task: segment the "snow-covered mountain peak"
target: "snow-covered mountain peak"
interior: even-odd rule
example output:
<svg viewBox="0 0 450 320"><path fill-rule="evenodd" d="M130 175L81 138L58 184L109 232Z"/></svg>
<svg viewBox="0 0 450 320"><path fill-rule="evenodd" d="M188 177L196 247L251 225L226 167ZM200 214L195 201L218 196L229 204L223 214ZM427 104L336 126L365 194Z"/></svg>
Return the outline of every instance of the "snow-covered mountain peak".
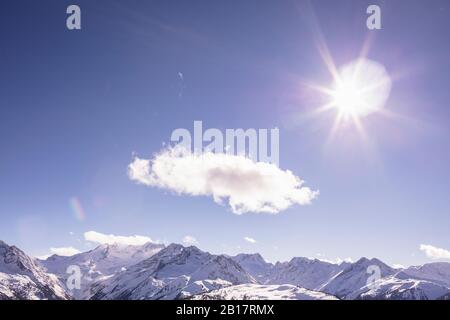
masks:
<svg viewBox="0 0 450 320"><path fill-rule="evenodd" d="M327 261L321 260L316 258L300 257L293 257L289 262L290 265L294 265L298 266L303 265L311 265L315 264L324 265L338 265Z"/></svg>
<svg viewBox="0 0 450 320"><path fill-rule="evenodd" d="M246 253L242 253L233 257L234 260L237 261L245 261L259 263L269 263L258 253L251 253L253 254Z"/></svg>
<svg viewBox="0 0 450 320"><path fill-rule="evenodd" d="M364 257L353 263L349 262L338 264L314 258L295 257L286 262L269 263L259 254L239 254L233 257L205 252L194 246L186 247L179 244L171 244L167 247L161 244L149 243L139 246L116 244L108 244L100 245L92 250L68 257L54 255L45 260L37 260L30 257L16 247L0 241L0 299L87 299L188 299L192 297L204 299L216 298L229 299L333 299L337 297L343 299L450 299L450 263L436 262L404 269L394 269L378 259ZM82 276L81 289L68 291L62 283L67 283L67 266L79 265ZM375 276L374 282L368 278Z"/></svg>
<svg viewBox="0 0 450 320"><path fill-rule="evenodd" d="M428 263L421 266L413 266L403 270L398 274L398 277L406 277L425 280L437 282L450 287L450 263L444 262L434 262L432 263Z"/></svg>
<svg viewBox="0 0 450 320"><path fill-rule="evenodd" d="M173 256L183 254L187 255L188 254L197 254L203 251L194 246L190 246L186 247L180 244L173 243L166 247L162 253L165 256Z"/></svg>
<svg viewBox="0 0 450 320"><path fill-rule="evenodd" d="M266 261L258 252L254 254L239 254L231 258L235 261L240 265L251 275L260 283L267 283L270 272L274 266L274 265Z"/></svg>
<svg viewBox="0 0 450 320"><path fill-rule="evenodd" d="M71 293L77 298L84 298L86 290L94 280L109 276L123 271L132 266L160 252L165 247L163 244L147 243L143 245L104 244L102 244L89 251L66 257L54 255L44 260L39 261L42 266L50 273L57 275L60 280L65 283L68 276L66 272L69 266L77 266L81 269L82 278L81 283L82 289Z"/></svg>
<svg viewBox="0 0 450 320"><path fill-rule="evenodd" d="M0 245L0 272L12 274L21 274L29 272L34 271L37 267L33 259L27 255L22 251L15 246L10 246L3 242Z"/></svg>
<svg viewBox="0 0 450 320"><path fill-rule="evenodd" d="M194 246L187 247L177 244L172 244L151 257L108 279L93 286L92 295L94 299L163 299L185 297L192 294L204 292L207 288L214 289L227 285L246 283L256 283L255 279L249 274L236 262L230 258L223 255L214 255L202 251Z"/></svg>
<svg viewBox="0 0 450 320"><path fill-rule="evenodd" d="M54 276L46 274L42 267L36 263L32 258L16 247L7 245L5 242L0 242L0 299L68 299L69 297L65 292L57 278Z"/></svg>
<svg viewBox="0 0 450 320"><path fill-rule="evenodd" d="M346 298L355 291L367 285L369 280L369 277L377 274L382 278L390 276L397 272L396 270L390 267L378 259L374 258L370 259L364 257L353 263L348 265L319 288L319 290L332 294L341 298ZM379 268L380 270L372 269L373 265Z"/></svg>
<svg viewBox="0 0 450 320"><path fill-rule="evenodd" d="M391 267L386 264L380 260L376 258L373 258L369 259L365 257L362 257L354 263L349 264L347 268L356 269L362 269L367 270L368 267L373 266L377 266L384 271L389 272L393 272L394 268Z"/></svg>

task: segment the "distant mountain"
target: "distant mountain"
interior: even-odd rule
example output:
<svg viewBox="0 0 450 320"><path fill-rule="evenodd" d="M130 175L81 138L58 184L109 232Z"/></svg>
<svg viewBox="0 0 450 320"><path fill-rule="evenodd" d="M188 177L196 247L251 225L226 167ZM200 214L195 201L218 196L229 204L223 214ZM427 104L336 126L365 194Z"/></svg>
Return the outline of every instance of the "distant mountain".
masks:
<svg viewBox="0 0 450 320"><path fill-rule="evenodd" d="M85 298L86 290L94 280L113 275L126 269L126 268L152 256L164 248L163 244L148 243L143 245L134 245L104 244L99 246L92 250L67 257L63 256L54 255L44 260L37 260L44 267L47 272L57 275L60 280L65 284L69 274L66 273L68 267L72 265L79 266L82 274L81 284L82 290L74 290L72 295L77 298Z"/></svg>
<svg viewBox="0 0 450 320"><path fill-rule="evenodd" d="M430 263L422 266L415 266L404 269L397 272L393 275L378 280L373 287L365 286L353 292L348 298L355 299L373 299L404 300L433 300L441 298L450 292L450 263Z"/></svg>
<svg viewBox="0 0 450 320"><path fill-rule="evenodd" d="M348 265L342 270L328 280L317 290L334 295L342 299L345 299L354 292L367 285L368 280L371 275L368 271L369 267L377 266L379 269L381 278L388 277L394 274L396 271L378 259L372 258L374 259L361 258L356 262Z"/></svg>
<svg viewBox="0 0 450 320"><path fill-rule="evenodd" d="M353 292L346 297L348 299L379 300L434 300L440 298L449 292L449 288L429 281L420 280L407 278L408 279L401 279L398 274L377 280L372 286L365 286Z"/></svg>
<svg viewBox="0 0 450 320"><path fill-rule="evenodd" d="M266 262L262 256L258 253L252 254L246 254L242 253L235 256L231 258L239 264L251 275L260 283L264 284L270 279L271 272L274 267L273 263Z"/></svg>
<svg viewBox="0 0 450 320"><path fill-rule="evenodd" d="M206 293L195 295L190 299L195 300L338 300L336 297L320 292L310 290L291 285L270 285L248 284L242 284L223 288L211 291Z"/></svg>
<svg viewBox="0 0 450 320"><path fill-rule="evenodd" d="M428 300L450 300L450 263L435 262L396 270L376 258L371 259L361 258L357 262L336 264L315 259L296 257L287 262L268 263L260 254L239 254L233 257L211 254L193 246L187 247L177 244L172 244L166 247L161 244L148 243L141 246L101 245L92 250L69 257L52 256L45 260L34 260L17 248L0 241L0 299L97 299L101 300L116 299L130 300L153 299L326 299ZM79 266L82 275L81 290L68 291L65 285L68 275L67 268L74 265Z"/></svg>
<svg viewBox="0 0 450 320"><path fill-rule="evenodd" d="M276 263L271 272L268 283L273 284L290 284L312 290L318 290L327 284L327 282L340 272L345 266L322 261L317 259L312 259L299 257L295 257L288 262Z"/></svg>
<svg viewBox="0 0 450 320"><path fill-rule="evenodd" d="M450 287L450 264L442 262L431 263L425 264L421 266L416 266L410 267L402 271L404 274L412 278L417 279L426 280L442 284Z"/></svg>
<svg viewBox="0 0 450 320"><path fill-rule="evenodd" d="M70 296L67 294L56 276L47 274L32 258L28 256L21 250L14 246L10 246L0 240L0 300L4 299L37 300L55 300L70 299Z"/></svg>

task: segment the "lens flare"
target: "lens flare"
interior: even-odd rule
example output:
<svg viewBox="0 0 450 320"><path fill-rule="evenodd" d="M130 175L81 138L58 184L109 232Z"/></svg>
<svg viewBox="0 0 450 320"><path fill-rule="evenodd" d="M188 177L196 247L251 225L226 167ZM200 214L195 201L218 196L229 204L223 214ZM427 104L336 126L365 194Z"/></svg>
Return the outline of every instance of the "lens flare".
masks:
<svg viewBox="0 0 450 320"><path fill-rule="evenodd" d="M331 98L331 106L337 109L341 116L348 117L363 117L379 110L383 108L389 96L391 88L391 80L383 65L367 59L359 59L345 65L339 70L338 75L330 92Z"/></svg>
<svg viewBox="0 0 450 320"><path fill-rule="evenodd" d="M76 197L71 197L69 201L70 206L76 218L80 221L84 221L86 217L86 215L80 200Z"/></svg>

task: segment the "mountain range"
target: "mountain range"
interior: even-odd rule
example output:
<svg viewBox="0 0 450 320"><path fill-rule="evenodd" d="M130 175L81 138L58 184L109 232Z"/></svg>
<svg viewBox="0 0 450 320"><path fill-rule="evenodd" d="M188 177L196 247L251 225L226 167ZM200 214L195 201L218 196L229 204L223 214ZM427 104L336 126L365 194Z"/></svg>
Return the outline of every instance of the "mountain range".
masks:
<svg viewBox="0 0 450 320"><path fill-rule="evenodd" d="M154 243L139 245L103 244L92 250L68 257L55 255L43 260L30 257L18 248L0 241L0 299L64 300L68 299L93 300L146 300L171 299L216 300L237 299L252 300L275 299L304 300L369 299L386 300L423 300L450 299L450 263L439 262L399 269L393 268L377 259L362 258L355 262L332 263L316 259L297 257L285 262L269 263L259 254L215 255L201 250L194 246L187 247L177 244L166 245ZM75 265L80 272L80 287L70 289L67 283L73 274L66 272Z"/></svg>

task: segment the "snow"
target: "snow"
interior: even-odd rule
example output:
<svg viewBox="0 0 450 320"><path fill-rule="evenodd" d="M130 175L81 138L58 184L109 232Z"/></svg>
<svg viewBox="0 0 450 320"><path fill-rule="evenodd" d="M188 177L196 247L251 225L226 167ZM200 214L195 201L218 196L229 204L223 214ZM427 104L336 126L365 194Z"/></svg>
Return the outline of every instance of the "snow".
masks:
<svg viewBox="0 0 450 320"><path fill-rule="evenodd" d="M81 280L81 290L74 290L70 292L75 298L80 299L86 298L89 294L91 283L96 280L106 280L109 276L117 273L126 271L126 268L154 255L165 247L163 244L157 244L149 242L143 245L104 244L92 250L82 253L67 257L54 255L44 260L39 260L39 262L48 272L56 275L65 285L68 275L66 272L68 266L74 265L79 266L83 276Z"/></svg>
<svg viewBox="0 0 450 320"><path fill-rule="evenodd" d="M386 277L395 273L395 270L377 259L372 259L362 258L354 263L349 265L330 279L322 286L317 290L334 295L340 298L345 298L353 292L367 285L367 281L371 275L368 271L368 267L375 266L379 267L381 277Z"/></svg>
<svg viewBox="0 0 450 320"><path fill-rule="evenodd" d="M19 249L0 241L0 299L129 299L133 300L152 299L297 299L405 299L409 300L426 299L450 299L450 263L437 262L403 269L395 269L376 259L362 258L353 264L349 262L337 264L315 259L296 257L287 262L268 263L260 254L240 254L233 257L212 254L203 251L194 246L187 247L177 244L167 246L151 243L140 246L116 245L102 245L92 250L69 257L52 256L45 260L34 260ZM67 277L66 270L69 265L79 265L82 273L82 290L69 291L64 287ZM374 283L367 285L370 274L367 269L374 266L379 267L381 277Z"/></svg>
<svg viewBox="0 0 450 320"><path fill-rule="evenodd" d="M449 288L438 284L427 281L414 279L400 279L393 276L383 278L374 283L370 286L365 286L360 289L353 292L346 298L355 299L369 299L412 300L432 300L440 298L449 292Z"/></svg>
<svg viewBox="0 0 450 320"><path fill-rule="evenodd" d="M204 252L193 246L187 248L173 243L155 255L131 267L127 271L117 274L109 279L96 284L91 292L94 299L170 299L186 297L191 293L198 293L200 289L225 285L248 283L256 283L255 279L250 275L238 264L230 258L222 255L217 256Z"/></svg>
<svg viewBox="0 0 450 320"><path fill-rule="evenodd" d="M193 296L191 300L338 300L336 297L320 292L310 290L292 285L269 285L247 284L242 284L211 291L211 292Z"/></svg>
<svg viewBox="0 0 450 320"><path fill-rule="evenodd" d="M327 281L338 273L343 270L343 266L315 259L303 258L293 258L291 261L282 263L277 263L273 269L272 269L268 283L271 284L290 284L313 290L317 290L323 286L324 286Z"/></svg>
<svg viewBox="0 0 450 320"><path fill-rule="evenodd" d="M257 280L261 283L266 283L270 277L270 273L274 266L272 263L266 262L260 254L256 253L257 254L239 254L231 258L242 266L245 270Z"/></svg>
<svg viewBox="0 0 450 320"><path fill-rule="evenodd" d="M22 251L14 246L10 246L5 243L0 241L0 299L68 299L69 295L65 291L58 279L53 275L47 274L44 269Z"/></svg>
<svg viewBox="0 0 450 320"><path fill-rule="evenodd" d="M450 287L450 263L442 262L436 262L434 263L430 263L419 266L410 267L404 270L403 269L404 274L408 276L416 279L420 279L432 281L439 283L446 286Z"/></svg>

